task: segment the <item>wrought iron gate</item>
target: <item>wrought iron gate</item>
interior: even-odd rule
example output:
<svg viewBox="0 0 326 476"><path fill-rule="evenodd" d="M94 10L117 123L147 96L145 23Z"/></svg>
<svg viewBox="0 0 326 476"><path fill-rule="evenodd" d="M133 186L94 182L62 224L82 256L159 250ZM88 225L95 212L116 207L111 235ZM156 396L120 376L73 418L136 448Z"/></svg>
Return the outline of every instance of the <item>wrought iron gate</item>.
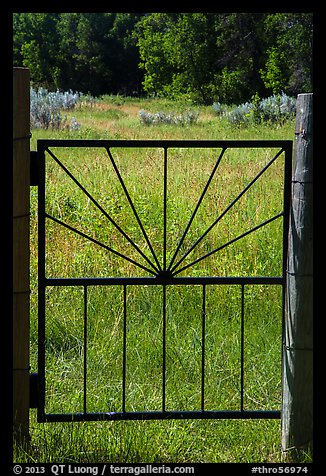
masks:
<svg viewBox="0 0 326 476"><path fill-rule="evenodd" d="M292 158L292 141L270 140L257 141L137 140L38 140L36 157L38 180L38 406L38 421L126 420L141 419L280 418L280 411L273 409L247 409L245 403L245 298L247 286L278 285L282 290L281 307L283 315ZM81 399L78 411L48 410L46 401L49 387L47 376L47 349L50 331L47 324L51 310L47 304L47 292L54 289L78 289L81 294L82 332L81 343L83 367L80 390ZM215 377L207 374L206 363L207 339L207 294L215 285L235 286L239 291L239 372L237 408L214 409L212 402L207 409L206 400L207 381ZM167 326L167 297L173 286L192 286L200 295L200 326L199 341L200 349L198 381L199 396L197 409L175 409L167 404L167 371L173 372L167 361L167 349L169 338ZM159 408L139 411L128 407L127 375L128 371L128 300L134 286L157 289L161 309L158 321L160 335L159 344L160 401ZM89 340L89 292L95 288L108 286L118 290L120 302L120 314L119 321L121 337L120 361L110 365L121 365L120 405L107 406L107 411L94 411L94 405L89 403L88 363L87 356ZM282 223L280 227L282 249L280 253L280 271L278 275L247 273L241 276L230 274L207 275L201 265L223 250L275 222ZM52 252L57 256L51 247L51 236L47 235L47 227L50 223L76 239L106 251L108 259L128 264L127 272L122 265L119 274L104 276L53 276ZM247 196L249 191L267 175L267 180L273 180L273 174L268 176L275 163L281 163L277 170L282 188L278 193L279 209L271 216L260 218L258 223L251 224L253 218L245 214L236 216L242 218L243 226L236 236L229 236L223 243L206 242L208 235L225 216ZM170 230L171 216L178 211L178 201L169 188L173 160L186 167L189 153L200 169L206 159L200 159L202 152L210 153L209 172L203 172L204 181L183 228ZM161 214L161 221L156 226L162 225L160 244L145 223L150 212L145 194L140 202L135 199L135 190L127 184L128 164L128 153L131 149L138 150L141 156L146 158L148 167L158 167L155 186L160 188L160 201L155 206ZM86 206L92 206L110 227L113 243L98 238L95 232L88 231L95 222L89 224L87 232L79 219L72 224L65 219L63 208L69 208L73 214L78 207L78 196L75 202L69 196L54 198L55 188L49 193L48 178L60 180L59 169L79 195L84 194ZM218 189L217 171L228 157L236 168L237 160L247 161L248 177L239 188L230 202L220 207ZM103 178L107 188L106 201L95 197L96 193L87 162L78 175L73 170L78 162L73 160L76 147L94 154L102 154ZM210 224L187 246L190 231L210 190L216 194L216 210L204 210L211 215ZM121 217L118 190L131 213L138 238L133 238L130 230L124 229L116 216ZM263 152L254 169L246 155L249 150ZM105 167L109 167L116 180L115 188L105 181ZM195 195L190 181L183 189ZM119 250L117 236L127 244ZM150 187L148 183L148 202L151 202ZM263 204L257 203L252 209L257 209ZM176 183L173 193L179 188ZM49 262L52 270L48 274ZM151 318L144 313L144 319ZM67 150L70 158L67 163ZM129 378L131 388L133 383Z"/></svg>

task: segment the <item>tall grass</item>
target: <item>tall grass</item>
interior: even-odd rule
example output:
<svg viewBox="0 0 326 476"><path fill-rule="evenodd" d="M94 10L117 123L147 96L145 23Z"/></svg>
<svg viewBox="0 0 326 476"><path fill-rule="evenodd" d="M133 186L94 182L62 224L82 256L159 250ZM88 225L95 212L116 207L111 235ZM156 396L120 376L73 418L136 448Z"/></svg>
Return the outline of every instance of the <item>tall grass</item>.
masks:
<svg viewBox="0 0 326 476"><path fill-rule="evenodd" d="M280 421L146 421L38 424L33 409L31 415L31 446L27 455L22 448L15 448L15 461L20 462L259 462L280 461ZM262 125L239 130L215 117L208 108L201 108L197 123L180 127L162 124L150 129L138 122L139 109L171 110L171 104L108 97L95 105L79 107L77 120L83 125L76 131L33 131L32 148L38 138L48 138L237 139L292 139L294 123L273 127ZM46 412L80 412L83 404L83 290L79 286L66 288L52 287L46 291ZM281 404L281 289L276 286L245 286L245 409L279 409ZM121 411L123 315L123 294L121 286L99 287L91 286L88 291L87 354L87 374L88 410L98 412ZM128 313L127 328L126 411L160 410L162 398L162 289L158 286L127 288ZM166 408L177 410L199 410L201 395L201 286L174 287L170 286L167 293L166 354ZM205 409L239 409L240 361L240 286L207 286L206 318ZM163 223L162 152L153 149L117 150L112 152L158 258L162 261ZM48 219L46 272L48 277L146 275L144 271L53 222ZM47 168L47 212L131 258L146 262L130 244L62 171L54 161L49 160ZM105 151L101 149L58 149L55 153L151 260L151 253L124 196ZM177 149L169 152L168 174L167 237L168 260L171 258L216 160L218 151L202 150L196 152ZM280 275L282 254L281 223L276 221L185 271L180 275ZM273 151L228 151L181 248L178 259L269 160ZM247 227L254 225L278 212L282 198L281 180L282 166L275 163L266 174L206 237L183 262L188 263L238 235ZM31 188L31 371L37 371L37 190Z"/></svg>

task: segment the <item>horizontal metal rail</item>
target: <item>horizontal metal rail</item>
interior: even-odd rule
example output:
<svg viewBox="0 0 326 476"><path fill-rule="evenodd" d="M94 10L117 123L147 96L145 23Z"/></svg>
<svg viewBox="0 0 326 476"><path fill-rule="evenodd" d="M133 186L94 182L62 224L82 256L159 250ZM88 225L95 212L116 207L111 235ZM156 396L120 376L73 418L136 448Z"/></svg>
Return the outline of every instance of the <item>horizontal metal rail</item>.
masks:
<svg viewBox="0 0 326 476"><path fill-rule="evenodd" d="M44 282L45 286L96 286L119 285L145 285L149 286L166 285L241 285L280 285L284 284L284 277L280 276L270 277L266 276L194 276L178 277L162 276L158 275L157 277L100 277L90 278L86 277L80 278L45 278Z"/></svg>
<svg viewBox="0 0 326 476"><path fill-rule="evenodd" d="M290 140L137 140L120 140L88 139L38 139L38 150L45 150L51 147L60 147L64 148L79 147L97 147L140 148L182 148L279 148L292 150L293 142Z"/></svg>
<svg viewBox="0 0 326 476"><path fill-rule="evenodd" d="M167 411L163 412L159 411L133 412L121 412L81 413L68 413L44 414L43 422L47 422L94 421L106 420L110 421L119 420L161 420L184 419L280 419L281 412L277 410L249 410L239 411L235 410L207 411L203 411Z"/></svg>

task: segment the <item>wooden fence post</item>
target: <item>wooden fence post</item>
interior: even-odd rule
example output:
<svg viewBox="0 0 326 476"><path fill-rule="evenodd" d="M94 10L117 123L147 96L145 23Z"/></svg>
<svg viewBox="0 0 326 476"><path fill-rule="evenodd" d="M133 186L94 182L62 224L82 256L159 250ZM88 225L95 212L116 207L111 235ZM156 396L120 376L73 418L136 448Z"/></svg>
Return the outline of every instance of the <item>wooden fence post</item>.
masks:
<svg viewBox="0 0 326 476"><path fill-rule="evenodd" d="M312 267L312 245L313 225L312 221L313 161L313 94L300 94L297 98L297 105L293 170L292 181L292 193L290 217L287 280L285 304L285 328L283 346L283 391L282 414L282 448L284 459L292 461L300 460L302 453L313 448L313 371L312 367L313 355L313 338Z"/></svg>
<svg viewBox="0 0 326 476"><path fill-rule="evenodd" d="M29 438L29 314L30 298L29 255L30 195L30 83L29 70L24 68L13 68L13 75L13 414L14 434L16 441L25 444Z"/></svg>

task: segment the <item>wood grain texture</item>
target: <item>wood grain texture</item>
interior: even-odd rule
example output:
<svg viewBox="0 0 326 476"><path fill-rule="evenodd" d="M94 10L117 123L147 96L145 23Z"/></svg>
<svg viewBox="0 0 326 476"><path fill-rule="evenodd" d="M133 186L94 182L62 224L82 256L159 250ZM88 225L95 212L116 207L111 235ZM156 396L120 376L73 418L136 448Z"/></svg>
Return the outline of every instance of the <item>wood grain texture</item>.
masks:
<svg viewBox="0 0 326 476"><path fill-rule="evenodd" d="M283 359L283 393L282 416L282 451L289 454L292 459L301 452L312 447L313 437L313 288L313 203L312 199L313 187L312 179L313 165L313 94L300 94L297 100L297 111L296 122L290 218L286 300L285 298L285 321Z"/></svg>
<svg viewBox="0 0 326 476"><path fill-rule="evenodd" d="M30 127L29 123L30 111L30 99L29 95L30 85L29 70L24 68L13 68L13 75L13 413L14 433L18 441L27 442L29 430L29 318L30 296L30 279L29 260L30 254L29 231L30 221L29 217L30 209L30 146L29 142Z"/></svg>

